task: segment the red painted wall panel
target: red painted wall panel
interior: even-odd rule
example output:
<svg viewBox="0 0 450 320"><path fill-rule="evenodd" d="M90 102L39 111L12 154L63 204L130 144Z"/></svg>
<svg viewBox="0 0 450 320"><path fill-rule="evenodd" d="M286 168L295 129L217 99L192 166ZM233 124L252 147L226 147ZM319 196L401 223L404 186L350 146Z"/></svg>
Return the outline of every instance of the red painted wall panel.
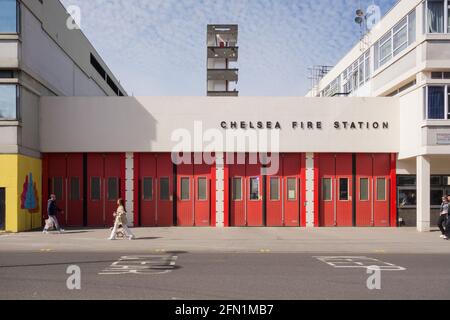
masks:
<svg viewBox="0 0 450 320"><path fill-rule="evenodd" d="M361 227L367 227L372 226L372 217L373 211L372 207L373 201L373 159L372 154L357 154L356 159L356 187L357 189L355 193L356 201L356 226ZM368 184L368 194L363 194L363 199L361 196L361 190L362 184L366 184L366 180Z"/></svg>

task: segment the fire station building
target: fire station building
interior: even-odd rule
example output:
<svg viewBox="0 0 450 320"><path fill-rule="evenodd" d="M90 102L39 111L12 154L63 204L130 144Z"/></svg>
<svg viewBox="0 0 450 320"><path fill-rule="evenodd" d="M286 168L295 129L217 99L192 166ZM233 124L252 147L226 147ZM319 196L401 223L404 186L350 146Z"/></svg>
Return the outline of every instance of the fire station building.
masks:
<svg viewBox="0 0 450 320"><path fill-rule="evenodd" d="M450 0L400 0L374 29L330 70L323 74L306 97L240 97L236 86L238 71L234 66L238 56L236 26L208 26L208 48L207 93L205 97L130 97L80 30L66 29L67 13L59 1L5 0L0 3L0 181L0 229L16 232L41 227L48 197L53 192L65 214L59 217L63 225L71 227L104 227L112 225L117 198L125 198L130 226L150 227L417 227L419 231L429 231L438 218L441 196L450 192L450 124L449 120L450 50Z"/></svg>

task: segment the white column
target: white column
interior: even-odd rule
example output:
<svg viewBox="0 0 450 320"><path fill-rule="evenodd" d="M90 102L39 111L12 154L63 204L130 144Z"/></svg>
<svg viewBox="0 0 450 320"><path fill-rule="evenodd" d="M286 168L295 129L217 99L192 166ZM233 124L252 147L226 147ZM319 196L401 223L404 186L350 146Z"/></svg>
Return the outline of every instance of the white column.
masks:
<svg viewBox="0 0 450 320"><path fill-rule="evenodd" d="M128 225L130 226L134 226L134 153L126 153L125 170L125 193L126 205Z"/></svg>
<svg viewBox="0 0 450 320"><path fill-rule="evenodd" d="M224 196L225 192L224 187L225 189L224 176L224 153L216 153L216 181L212 182L215 184L216 200L216 227L224 227L224 216L225 218L224 209ZM214 193L214 188L213 191Z"/></svg>
<svg viewBox="0 0 450 320"><path fill-rule="evenodd" d="M315 194L314 185L314 153L307 153L306 156L306 213L306 227L314 227L314 192Z"/></svg>
<svg viewBox="0 0 450 320"><path fill-rule="evenodd" d="M430 231L430 171L431 167L430 165L430 161L427 157L423 156L418 156L417 159L416 170L417 168L417 227L418 231L422 232L426 232Z"/></svg>

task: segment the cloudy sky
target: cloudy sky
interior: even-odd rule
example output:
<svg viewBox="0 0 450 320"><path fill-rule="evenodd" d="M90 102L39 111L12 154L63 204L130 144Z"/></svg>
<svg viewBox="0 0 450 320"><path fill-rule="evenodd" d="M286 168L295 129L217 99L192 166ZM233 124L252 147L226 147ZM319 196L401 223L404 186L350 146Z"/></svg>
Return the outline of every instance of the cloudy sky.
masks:
<svg viewBox="0 0 450 320"><path fill-rule="evenodd" d="M78 5L81 9L81 25L82 29L130 95L143 96L204 96L206 89L206 24L239 24L239 82L238 87L241 96L302 96L308 91L310 84L308 77L308 67L317 64L333 65L356 44L359 38L359 26L354 23L355 11L358 7L365 8L374 3L380 6L383 14L393 6L396 0L117 0L62 0L64 5Z"/></svg>

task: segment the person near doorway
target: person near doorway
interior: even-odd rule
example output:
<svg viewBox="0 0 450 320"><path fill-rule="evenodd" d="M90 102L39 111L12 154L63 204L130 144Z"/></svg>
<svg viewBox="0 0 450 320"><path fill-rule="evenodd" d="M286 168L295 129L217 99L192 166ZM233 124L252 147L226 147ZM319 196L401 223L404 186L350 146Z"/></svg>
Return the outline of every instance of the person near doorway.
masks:
<svg viewBox="0 0 450 320"><path fill-rule="evenodd" d="M442 197L442 203L440 209L440 215L437 223L441 233L441 238L445 238L446 237L445 232L445 227L448 216L448 212L449 206L448 195L447 197L446 195Z"/></svg>
<svg viewBox="0 0 450 320"><path fill-rule="evenodd" d="M443 238L445 240L449 240L450 238L450 217L448 215L448 209L450 205L450 195L448 196L447 197L447 215L445 225L445 234Z"/></svg>
<svg viewBox="0 0 450 320"><path fill-rule="evenodd" d="M116 211L113 215L115 216L115 221L113 229L110 236L107 240L114 240L116 239L116 235L120 225L121 225L124 232L126 236L129 240L135 239L134 235L128 227L127 225L128 221L127 222L126 212L124 204L124 200L120 197L117 202L118 207Z"/></svg>
<svg viewBox="0 0 450 320"><path fill-rule="evenodd" d="M62 214L63 210L59 209L56 202L56 196L55 194L51 194L47 206L47 211L49 219L48 219L43 231L44 234L47 234L49 229L51 225L60 233L64 232L64 229L61 228L57 218L57 215L60 211Z"/></svg>

